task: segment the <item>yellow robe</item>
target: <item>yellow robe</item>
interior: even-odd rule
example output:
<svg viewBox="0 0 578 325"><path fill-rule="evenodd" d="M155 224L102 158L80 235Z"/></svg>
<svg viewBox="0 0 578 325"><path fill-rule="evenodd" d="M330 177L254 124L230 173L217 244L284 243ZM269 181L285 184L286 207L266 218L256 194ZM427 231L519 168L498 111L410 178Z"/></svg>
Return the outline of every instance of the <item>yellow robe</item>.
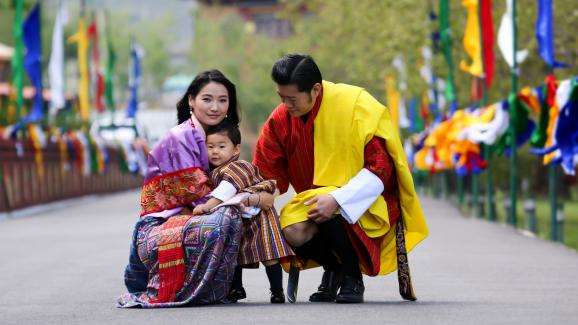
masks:
<svg viewBox="0 0 578 325"><path fill-rule="evenodd" d="M424 215L414 188L413 181L401 143L398 132L393 125L388 109L377 101L367 92L361 88L344 84L335 84L324 80L322 103L314 123L314 177L313 184L320 187L297 194L281 211L281 221L282 227L307 220L307 208L302 203L315 195L327 193L336 188L343 186L364 167L364 148L371 139L376 136L385 140L387 150L394 162L399 189L401 213L405 228L405 239L408 252L426 237L428 233ZM396 270L397 264L395 238L395 228L390 226L386 203L380 195L370 208L358 221L361 228L368 236L373 238L385 235L381 249L379 274L384 275Z"/></svg>

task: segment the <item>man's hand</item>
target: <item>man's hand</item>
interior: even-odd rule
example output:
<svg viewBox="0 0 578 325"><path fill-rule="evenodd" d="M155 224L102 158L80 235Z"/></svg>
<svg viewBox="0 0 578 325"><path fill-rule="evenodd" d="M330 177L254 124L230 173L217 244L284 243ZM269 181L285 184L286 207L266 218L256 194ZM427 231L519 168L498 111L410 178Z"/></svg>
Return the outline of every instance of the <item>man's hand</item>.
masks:
<svg viewBox="0 0 578 325"><path fill-rule="evenodd" d="M337 202L331 195L326 194L324 195L319 195L309 200L304 203L307 207L315 204L317 205L308 211L308 218L318 224L327 221L331 219L335 216L334 214L339 206Z"/></svg>
<svg viewBox="0 0 578 325"><path fill-rule="evenodd" d="M264 192L259 192L251 194L243 201L243 204L248 207L250 206L254 206L263 209L268 209L273 207L274 205L274 200L275 196L272 194L262 191Z"/></svg>

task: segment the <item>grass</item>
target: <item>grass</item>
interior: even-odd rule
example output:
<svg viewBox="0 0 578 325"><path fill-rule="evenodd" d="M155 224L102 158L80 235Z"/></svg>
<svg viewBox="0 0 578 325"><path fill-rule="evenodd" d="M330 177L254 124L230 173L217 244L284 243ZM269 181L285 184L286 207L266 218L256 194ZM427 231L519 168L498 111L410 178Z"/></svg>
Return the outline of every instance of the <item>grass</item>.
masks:
<svg viewBox="0 0 578 325"><path fill-rule="evenodd" d="M562 224L563 234L563 243L567 246L572 248L578 251L578 200L574 199L560 200L563 204L564 219ZM537 231L536 236L545 240L551 240L551 220L550 203L548 198L543 197L535 198ZM524 198L518 198L517 209L517 228L529 230L529 217L524 210ZM501 191L496 191L495 194L497 218L497 222L506 223L506 218L507 214L504 207L504 196L508 194ZM465 204L461 209L463 215L472 215L473 211L471 205ZM484 218L488 218L487 209ZM425 191L431 194L432 191ZM467 194L465 201L468 201ZM455 200L455 196L451 199Z"/></svg>

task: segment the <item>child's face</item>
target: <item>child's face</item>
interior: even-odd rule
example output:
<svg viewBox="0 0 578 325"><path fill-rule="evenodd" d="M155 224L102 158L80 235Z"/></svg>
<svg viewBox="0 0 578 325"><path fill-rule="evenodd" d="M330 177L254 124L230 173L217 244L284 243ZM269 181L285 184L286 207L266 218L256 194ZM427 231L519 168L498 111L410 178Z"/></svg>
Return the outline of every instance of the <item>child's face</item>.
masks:
<svg viewBox="0 0 578 325"><path fill-rule="evenodd" d="M234 156L240 154L240 145L234 145L233 143L225 133L216 133L208 136L206 141L208 152L209 158L209 162L214 166L220 166L227 162Z"/></svg>

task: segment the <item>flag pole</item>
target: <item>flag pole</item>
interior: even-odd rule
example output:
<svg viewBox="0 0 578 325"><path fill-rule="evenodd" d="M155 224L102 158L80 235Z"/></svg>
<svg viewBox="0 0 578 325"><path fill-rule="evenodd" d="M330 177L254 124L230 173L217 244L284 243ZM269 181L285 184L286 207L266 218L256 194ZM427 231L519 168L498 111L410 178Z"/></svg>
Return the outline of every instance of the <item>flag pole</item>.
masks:
<svg viewBox="0 0 578 325"><path fill-rule="evenodd" d="M482 143L483 158L487 162L486 173L486 196L488 212L487 214L489 221L495 221L496 217L496 209L494 197L493 178L490 159L491 160L492 156L491 149L489 145ZM482 60L483 77L482 82L482 93L481 106L485 108L488 104L488 88L486 82L487 75L486 70L485 60ZM478 6L478 13L481 34L483 32L484 28L482 20L482 6ZM483 37L480 37L480 48L483 54L485 51ZM483 211L480 211L479 217L483 217Z"/></svg>
<svg viewBox="0 0 578 325"><path fill-rule="evenodd" d="M452 43L450 25L450 7L449 0L440 0L439 4L440 36L440 40L444 57L448 67L448 86L446 87L445 94L448 102L450 106L449 110L450 116L457 108L456 88L455 84L453 70L452 47ZM462 206L464 202L464 181L463 176L457 175L458 201L459 206Z"/></svg>
<svg viewBox="0 0 578 325"><path fill-rule="evenodd" d="M509 182L510 194L509 192L510 201L508 217L508 223L515 227L517 223L517 181L517 161L516 140L517 136L514 124L516 111L515 101L510 101L510 105L509 109L510 113L510 123L509 130L511 142L510 144L511 148L510 157L510 178ZM513 64L511 70L511 87L510 98L517 96L518 86L518 73L517 50L517 0L512 0L513 49L512 54Z"/></svg>

